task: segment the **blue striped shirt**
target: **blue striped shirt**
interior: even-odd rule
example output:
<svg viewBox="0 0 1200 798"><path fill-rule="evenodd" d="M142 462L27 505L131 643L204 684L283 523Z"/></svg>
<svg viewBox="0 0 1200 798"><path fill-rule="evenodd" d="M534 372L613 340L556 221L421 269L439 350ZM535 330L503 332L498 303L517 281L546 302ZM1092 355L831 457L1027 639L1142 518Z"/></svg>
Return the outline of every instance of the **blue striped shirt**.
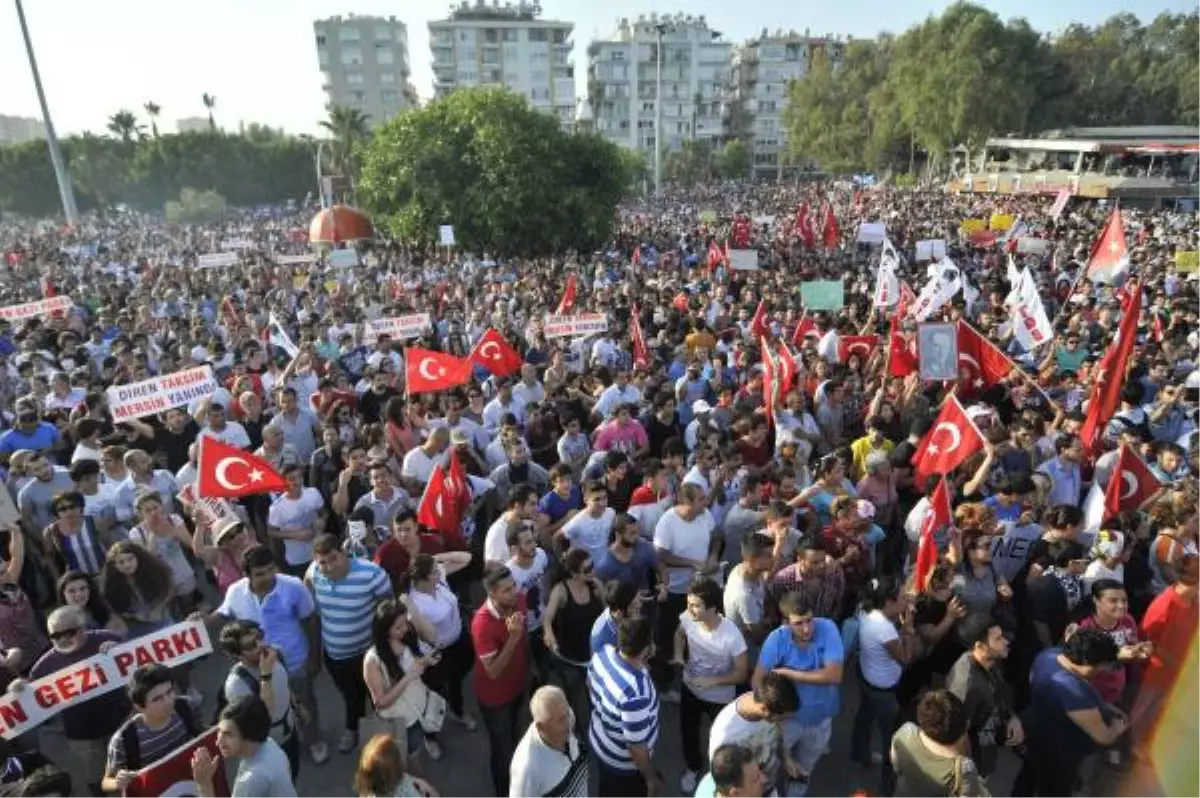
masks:
<svg viewBox="0 0 1200 798"><path fill-rule="evenodd" d="M320 619L322 640L326 654L333 660L347 659L363 654L371 645L371 631L374 608L379 601L393 596L391 582L385 571L375 564L355 558L350 560L350 568L344 579L333 581L325 576L315 562L309 567L308 578L314 588L315 602Z"/></svg>
<svg viewBox="0 0 1200 798"><path fill-rule="evenodd" d="M610 769L631 772L637 769L628 750L633 746L644 746L652 753L657 740L659 729L659 703L657 691L646 668L633 668L621 658L613 646L607 644L593 656L588 669L588 685L593 709L590 723L589 744L603 766Z"/></svg>

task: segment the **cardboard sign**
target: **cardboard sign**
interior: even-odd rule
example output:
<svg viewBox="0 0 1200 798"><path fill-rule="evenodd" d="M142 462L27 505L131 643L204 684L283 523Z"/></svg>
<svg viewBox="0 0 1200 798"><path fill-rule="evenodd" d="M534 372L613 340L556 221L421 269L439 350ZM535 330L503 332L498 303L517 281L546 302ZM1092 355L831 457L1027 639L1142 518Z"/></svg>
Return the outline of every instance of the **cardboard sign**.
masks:
<svg viewBox="0 0 1200 798"><path fill-rule="evenodd" d="M220 253L209 253L199 255L196 260L196 267L202 269L227 267L237 264L239 259L235 252L224 252Z"/></svg>
<svg viewBox="0 0 1200 798"><path fill-rule="evenodd" d="M387 335L396 340L406 340L420 337L424 331L431 327L430 315L426 312L417 314L366 321L363 325L364 340L373 343L377 340L380 335Z"/></svg>
<svg viewBox="0 0 1200 798"><path fill-rule="evenodd" d="M594 313L567 316L563 315L550 315L546 317L543 328L545 338L574 337L581 337L607 331L607 318L605 314Z"/></svg>
<svg viewBox="0 0 1200 798"><path fill-rule="evenodd" d="M0 320L13 321L36 317L44 317L56 312L62 312L70 309L73 305L69 296L57 296L50 298L17 305L0 308Z"/></svg>
<svg viewBox="0 0 1200 798"><path fill-rule="evenodd" d="M357 250L351 249L337 249L330 252L328 258L329 265L334 268L347 268L359 265L359 259Z"/></svg>
<svg viewBox="0 0 1200 798"><path fill-rule="evenodd" d="M456 245L456 241L454 231L452 225L439 225L439 245L447 247L452 247Z"/></svg>
<svg viewBox="0 0 1200 798"><path fill-rule="evenodd" d="M224 251L234 251L251 249L255 247L254 243L250 240L245 238L238 238L236 239L230 239L222 241L221 248Z"/></svg>
<svg viewBox="0 0 1200 798"><path fill-rule="evenodd" d="M753 249L729 249L729 264L732 270L759 270L758 257L758 251Z"/></svg>
<svg viewBox="0 0 1200 798"><path fill-rule="evenodd" d="M1015 222L1015 216L1011 214L992 213L988 223L988 228L994 231L1001 232L1006 231L1012 227Z"/></svg>
<svg viewBox="0 0 1200 798"><path fill-rule="evenodd" d="M752 220L755 226L761 227L765 225L770 226L774 225L776 218L774 215L757 215L759 216L754 216Z"/></svg>
<svg viewBox="0 0 1200 798"><path fill-rule="evenodd" d="M312 254L278 254L273 257L274 262L279 265L303 265L315 263L317 259L316 255Z"/></svg>
<svg viewBox="0 0 1200 798"><path fill-rule="evenodd" d="M1029 236L1023 236L1017 240L1017 252L1023 254L1044 255L1048 250L1049 242L1044 239L1037 238Z"/></svg>
<svg viewBox="0 0 1200 798"><path fill-rule="evenodd" d="M1174 260L1176 270L1182 272L1196 272L1200 267L1200 251L1194 250L1176 251Z"/></svg>
<svg viewBox="0 0 1200 798"><path fill-rule="evenodd" d="M0 737L11 740L29 731L68 708L125 686L138 668L155 663L176 667L213 652L207 629L202 622L183 622L126 643L119 644L104 654L98 654L62 670L28 683L20 693L8 693L0 697Z"/></svg>
<svg viewBox="0 0 1200 798"><path fill-rule="evenodd" d="M218 386L211 367L206 365L152 378L137 383L109 387L106 391L112 416L114 422L161 413L173 408L187 405L194 401L204 399L214 394Z"/></svg>
<svg viewBox="0 0 1200 798"><path fill-rule="evenodd" d="M960 231L968 235L986 230L988 224L987 220L980 218L969 218L963 220L960 225Z"/></svg>
<svg viewBox="0 0 1200 798"><path fill-rule="evenodd" d="M1052 219L1058 219L1061 215L1070 199L1071 193L1069 189L1064 188L1059 191L1053 204L1050 209L1049 214Z"/></svg>
<svg viewBox="0 0 1200 798"><path fill-rule="evenodd" d="M944 239L919 240L916 245L916 260L920 262L925 261L939 261L946 256L946 243Z"/></svg>
<svg viewBox="0 0 1200 798"><path fill-rule="evenodd" d="M824 310L840 310L844 305L844 283L840 280L830 280L828 281L810 281L801 283L801 297L804 308L809 311Z"/></svg>
<svg viewBox="0 0 1200 798"><path fill-rule="evenodd" d="M711 224L716 222L718 218L716 210L710 209L706 209L699 212L699 218L701 222Z"/></svg>
<svg viewBox="0 0 1200 798"><path fill-rule="evenodd" d="M881 222L863 222L859 227L856 238L858 243L873 245L882 245L886 239L886 224Z"/></svg>

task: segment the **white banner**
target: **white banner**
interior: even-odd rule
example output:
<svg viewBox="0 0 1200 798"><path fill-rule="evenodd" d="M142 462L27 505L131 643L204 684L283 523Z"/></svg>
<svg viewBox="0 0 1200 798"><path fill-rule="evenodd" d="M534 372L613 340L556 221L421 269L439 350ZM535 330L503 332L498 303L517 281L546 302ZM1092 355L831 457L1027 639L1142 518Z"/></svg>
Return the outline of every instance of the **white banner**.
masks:
<svg viewBox="0 0 1200 798"><path fill-rule="evenodd" d="M417 314L366 321L363 325L363 333L364 341L373 345L380 335L388 335L394 340L406 340L420 337L426 330L431 328L430 314L426 312Z"/></svg>
<svg viewBox="0 0 1200 798"><path fill-rule="evenodd" d="M882 244L886 239L886 224L881 222L865 222L860 224L857 235L857 242L871 245Z"/></svg>
<svg viewBox="0 0 1200 798"><path fill-rule="evenodd" d="M211 367L207 365L156 377L136 383L109 387L107 392L109 408L114 422L119 422L129 418L138 418L163 412L214 395L218 386Z"/></svg>
<svg viewBox="0 0 1200 798"><path fill-rule="evenodd" d="M222 241L221 248L224 251L232 251L252 249L256 246L251 239L241 238L231 239Z"/></svg>
<svg viewBox="0 0 1200 798"><path fill-rule="evenodd" d="M758 251L754 249L731 249L728 251L730 268L734 270L758 270Z"/></svg>
<svg viewBox="0 0 1200 798"><path fill-rule="evenodd" d="M274 262L279 265L292 265L311 264L316 262L317 256L313 254L292 254L288 255L278 254L273 257Z"/></svg>
<svg viewBox="0 0 1200 798"><path fill-rule="evenodd" d="M873 304L874 307L891 307L899 302L900 292L899 281L896 275L893 262L889 257L881 260L878 272Z"/></svg>
<svg viewBox="0 0 1200 798"><path fill-rule="evenodd" d="M68 310L73 306L72 300L67 296L58 296L38 301L0 308L0 320L15 321L36 317L43 317L55 312L60 312Z"/></svg>
<svg viewBox="0 0 1200 798"><path fill-rule="evenodd" d="M453 226L451 225L439 225L439 242L441 246L452 247L456 245L456 241Z"/></svg>
<svg viewBox="0 0 1200 798"><path fill-rule="evenodd" d="M227 267L237 264L239 260L238 255L234 252L223 252L221 253L210 253L198 255L196 262L196 267L202 269Z"/></svg>
<svg viewBox="0 0 1200 798"><path fill-rule="evenodd" d="M359 265L359 258L357 250L353 249L338 249L330 251L328 258L329 265L334 268L347 268Z"/></svg>
<svg viewBox="0 0 1200 798"><path fill-rule="evenodd" d="M29 683L18 693L10 692L0 697L0 737L11 740L33 729L68 708L125 686L136 669L154 663L176 667L213 652L207 629L202 622L183 622L126 643L117 644L105 654L99 654Z"/></svg>
<svg viewBox="0 0 1200 798"><path fill-rule="evenodd" d="M545 338L572 337L579 337L607 331L607 318L605 314L594 313L575 315L550 315L546 317L543 328Z"/></svg>
<svg viewBox="0 0 1200 798"><path fill-rule="evenodd" d="M1025 254L1044 255L1048 250L1048 242L1044 239L1036 238L1028 236L1023 236L1017 240L1016 244L1018 253Z"/></svg>
<svg viewBox="0 0 1200 798"><path fill-rule="evenodd" d="M916 260L920 262L923 261L939 261L946 256L946 243L944 239L933 239L929 240L919 240L916 245Z"/></svg>

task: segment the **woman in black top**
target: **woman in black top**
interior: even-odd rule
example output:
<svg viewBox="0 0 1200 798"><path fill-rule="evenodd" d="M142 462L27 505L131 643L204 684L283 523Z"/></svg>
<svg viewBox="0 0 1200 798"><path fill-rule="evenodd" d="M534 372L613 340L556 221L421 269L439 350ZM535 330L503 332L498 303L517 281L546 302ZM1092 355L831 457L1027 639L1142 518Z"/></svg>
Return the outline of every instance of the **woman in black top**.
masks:
<svg viewBox="0 0 1200 798"><path fill-rule="evenodd" d="M587 686L587 668L591 658L591 629L604 608L603 588L592 574L594 564L587 550L575 548L568 551L561 562L560 579L550 591L543 619L544 638L546 646L552 654L551 671L566 694L575 714L576 733L582 738L587 732L590 707Z"/></svg>

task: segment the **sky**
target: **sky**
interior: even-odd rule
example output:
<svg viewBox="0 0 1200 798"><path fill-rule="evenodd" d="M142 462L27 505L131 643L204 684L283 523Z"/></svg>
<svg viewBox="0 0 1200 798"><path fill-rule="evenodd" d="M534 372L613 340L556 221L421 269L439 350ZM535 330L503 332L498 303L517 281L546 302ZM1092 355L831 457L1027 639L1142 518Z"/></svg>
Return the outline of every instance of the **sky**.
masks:
<svg viewBox="0 0 1200 798"><path fill-rule="evenodd" d="M174 132L176 119L206 115L201 96L215 94L217 124L234 130L240 122L265 124L295 133L315 133L325 114L312 23L315 19L346 14L395 16L407 24L412 80L421 98L432 95L432 73L427 22L445 17L451 2L364 0L25 0L25 11L51 113L60 135L103 131L110 116L125 108L145 119L143 105L152 101L162 106L159 129ZM759 34L764 27L868 38L884 30L898 32L951 4L940 0L838 0L834 2L797 2L793 0L680 0L673 4L647 0L542 0L544 18L574 22L577 97L585 95L586 45L592 38L608 38L620 18L655 12L705 15L710 25L735 43ZM1196 10L1193 0L1011 0L981 3L1005 19L1024 17L1038 30L1057 31L1074 21L1096 24L1114 13L1130 10L1147 20L1161 11L1184 12ZM0 114L41 117L13 3L0 1Z"/></svg>

